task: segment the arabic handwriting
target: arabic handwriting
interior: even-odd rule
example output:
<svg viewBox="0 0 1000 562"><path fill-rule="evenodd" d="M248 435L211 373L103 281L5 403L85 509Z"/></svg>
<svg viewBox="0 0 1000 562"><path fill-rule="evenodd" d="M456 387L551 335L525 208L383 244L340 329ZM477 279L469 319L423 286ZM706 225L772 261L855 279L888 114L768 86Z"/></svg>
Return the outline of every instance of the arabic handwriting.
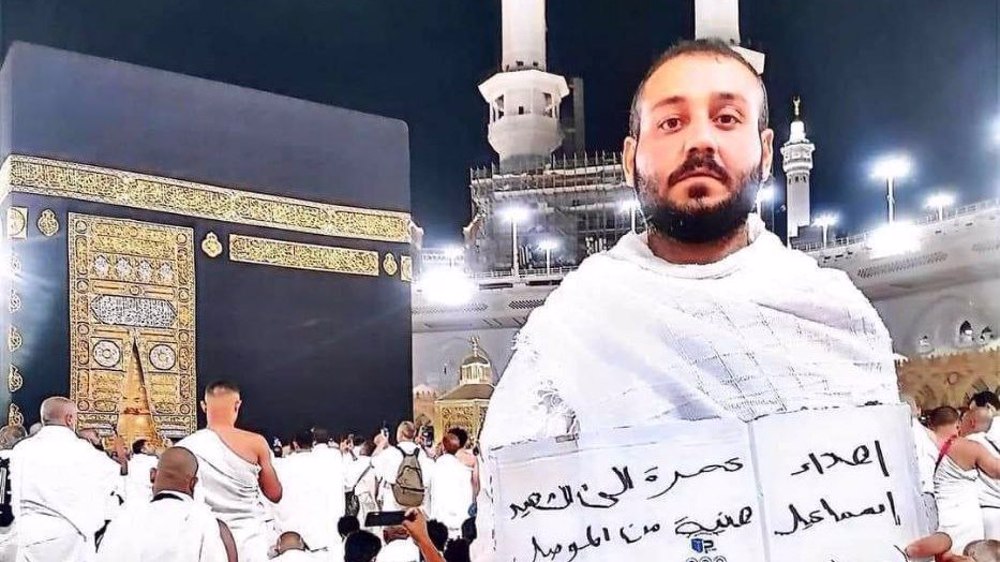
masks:
<svg viewBox="0 0 1000 562"><path fill-rule="evenodd" d="M511 520L526 517L535 511L557 511L567 509L574 505L592 509L609 509L619 504L623 495L638 488L628 466L616 466L611 469L616 481L612 490L593 490L588 482L577 486L561 485L551 492L532 492L522 501L509 504ZM667 486L644 497L648 500L659 498L671 491L681 482L706 474L719 471L730 473L742 470L745 465L742 459L736 457L720 462L708 464L690 472L674 470ZM660 477L658 465L645 470L640 484L648 488L657 489L654 485L665 480Z"/></svg>
<svg viewBox="0 0 1000 562"><path fill-rule="evenodd" d="M633 522L617 528L617 533L611 528L604 526L595 528L592 524L587 526L584 538L567 544L557 543L551 546L545 546L540 543L538 537L532 537L533 555L532 561L547 560L554 562L562 555L566 555L565 559L558 562L573 562L581 552L589 548L597 548L616 541L628 545L638 543L648 536L661 531L661 524L655 523L639 526Z"/></svg>
<svg viewBox="0 0 1000 562"><path fill-rule="evenodd" d="M820 476L840 465L854 467L872 464L871 450L867 444L862 444L855 448L850 456L846 457L833 452L809 453L807 461L801 464L800 468L789 475L795 476L815 470ZM889 475L880 441L875 439L874 444L875 456L883 476L888 477Z"/></svg>
<svg viewBox="0 0 1000 562"><path fill-rule="evenodd" d="M819 500L820 508L808 512L808 517L803 515L797 506L791 503L787 506L792 519L791 528L783 531L775 531L774 535L785 536L809 529L818 524L825 522L839 523L860 517L880 515L888 512L891 516L894 524L900 527L901 521L896 511L895 502L891 491L887 491L885 495L887 501L855 511L835 509L825 497Z"/></svg>
<svg viewBox="0 0 1000 562"><path fill-rule="evenodd" d="M694 472L690 473L685 473L675 470L670 484L660 492L647 497L647 499L655 499L664 495L675 487L680 482L686 479L691 479L701 475L720 470L727 472L735 472L744 468L744 464L738 457L734 457L725 461L720 464L710 464L706 465ZM656 482L658 478L655 474L648 474L659 467L654 467L646 472L646 481L650 483Z"/></svg>
<svg viewBox="0 0 1000 562"><path fill-rule="evenodd" d="M743 506L735 516L726 513L720 512L714 522L706 524L696 521L687 516L683 517L675 522L675 534L689 538L705 535L716 536L731 528L735 529L751 523L753 512L751 506Z"/></svg>

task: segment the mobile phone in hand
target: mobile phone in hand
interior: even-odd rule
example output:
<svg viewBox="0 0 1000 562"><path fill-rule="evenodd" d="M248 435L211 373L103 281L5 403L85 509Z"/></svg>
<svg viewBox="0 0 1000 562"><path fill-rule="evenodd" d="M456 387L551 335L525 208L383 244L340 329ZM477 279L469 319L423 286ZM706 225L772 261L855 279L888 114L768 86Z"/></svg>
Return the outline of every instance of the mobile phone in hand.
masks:
<svg viewBox="0 0 1000 562"><path fill-rule="evenodd" d="M364 526L369 527L394 526L402 524L405 519L405 511L378 511L376 512L371 512L366 516Z"/></svg>

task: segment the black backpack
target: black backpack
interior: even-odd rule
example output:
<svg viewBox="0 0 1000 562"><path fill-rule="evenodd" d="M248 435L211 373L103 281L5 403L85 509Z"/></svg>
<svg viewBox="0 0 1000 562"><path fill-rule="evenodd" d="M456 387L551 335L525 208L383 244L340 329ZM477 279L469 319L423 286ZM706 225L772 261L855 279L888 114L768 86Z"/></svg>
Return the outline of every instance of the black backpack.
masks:
<svg viewBox="0 0 1000 562"><path fill-rule="evenodd" d="M356 494L356 487L372 468L370 463L364 470L355 483L348 492L345 492L345 515L352 516L357 516L361 510L360 501Z"/></svg>

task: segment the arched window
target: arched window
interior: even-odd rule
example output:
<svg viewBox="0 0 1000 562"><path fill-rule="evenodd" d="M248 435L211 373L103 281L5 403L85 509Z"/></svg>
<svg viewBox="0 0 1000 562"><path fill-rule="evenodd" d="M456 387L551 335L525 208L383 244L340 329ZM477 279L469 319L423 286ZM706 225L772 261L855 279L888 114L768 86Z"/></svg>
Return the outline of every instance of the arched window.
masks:
<svg viewBox="0 0 1000 562"><path fill-rule="evenodd" d="M986 326L981 332L980 337L981 343L988 343L992 341L995 336L993 331L990 326Z"/></svg>
<svg viewBox="0 0 1000 562"><path fill-rule="evenodd" d="M971 345L973 342L973 333L971 324L967 319L959 326L958 335L958 341L959 345Z"/></svg>

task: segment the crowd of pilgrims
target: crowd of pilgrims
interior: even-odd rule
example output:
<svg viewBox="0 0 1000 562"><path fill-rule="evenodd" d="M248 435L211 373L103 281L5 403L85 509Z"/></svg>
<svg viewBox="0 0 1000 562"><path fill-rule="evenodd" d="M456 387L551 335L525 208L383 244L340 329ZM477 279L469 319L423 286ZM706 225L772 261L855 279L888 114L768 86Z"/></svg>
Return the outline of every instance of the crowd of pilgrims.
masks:
<svg viewBox="0 0 1000 562"><path fill-rule="evenodd" d="M76 404L65 398L48 398L41 407L41 421L29 430L9 424L0 431L0 562L101 562L122 560L168 562L282 561L409 562L467 561L476 536L475 513L479 482L478 459L467 431L452 427L438 440L409 421L399 423L393 440L385 429L369 439L334 437L324 427L303 428L286 445L234 428L240 402L238 388L230 382L210 384L204 399L209 426L173 445L168 442L156 447L140 439L127 450L119 438L107 453L96 431L76 431ZM1000 398L985 390L960 409L944 406L922 413L907 396L915 417L913 425L921 489L932 523L979 562L1000 560L1000 423L993 423L1000 410ZM366 525L370 513L403 512L393 524Z"/></svg>
<svg viewBox="0 0 1000 562"><path fill-rule="evenodd" d="M1000 561L1000 462L1000 421L994 422L1000 410L1000 400L994 392L982 391L973 395L967 404L960 408L941 406L925 412L920 411L912 397L902 396L910 404L913 415L913 428L921 490L932 527L949 534L957 550L979 562Z"/></svg>
<svg viewBox="0 0 1000 562"><path fill-rule="evenodd" d="M475 532L475 498L478 491L478 467L470 437L463 428L451 428L433 444L431 434L406 421L399 424L393 440L385 428L369 438L335 437L324 427L303 428L286 445L234 428L239 405L238 387L230 382L210 384L205 396L208 426L173 445L167 442L157 447L142 439L131 444L131 451L118 438L108 452L94 430L76 431L76 404L57 396L42 403L41 422L29 429L9 425L0 430L0 476L4 500L0 506L0 562L209 561L283 561L410 562L467 561ZM366 527L369 513L394 512L399 520Z"/></svg>

